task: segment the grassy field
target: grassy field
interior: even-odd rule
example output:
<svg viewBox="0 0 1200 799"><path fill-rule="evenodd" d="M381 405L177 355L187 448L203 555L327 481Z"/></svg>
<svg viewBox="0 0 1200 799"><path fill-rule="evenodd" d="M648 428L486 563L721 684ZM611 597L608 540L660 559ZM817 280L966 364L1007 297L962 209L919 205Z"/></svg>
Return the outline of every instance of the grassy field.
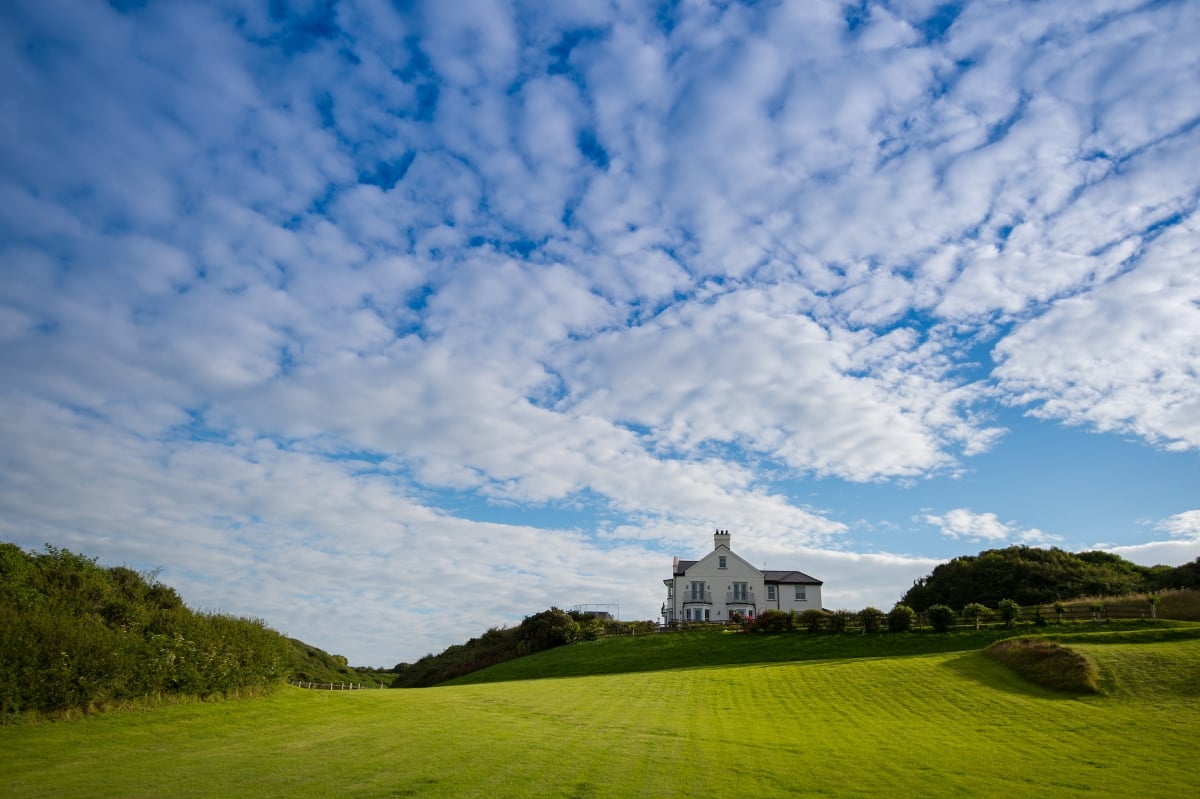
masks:
<svg viewBox="0 0 1200 799"><path fill-rule="evenodd" d="M1193 795L1200 770L1195 754L1200 741L1200 639L1192 629L1117 634L1079 632L1069 644L1095 660L1101 673L1101 694L1072 698L1032 686L978 651L892 652L866 659L821 640L825 657L782 663L660 668L661 656L645 656L651 666L614 673L396 691L320 692L286 688L266 699L176 706L150 712L100 715L80 721L0 727L0 795L8 797L202 797L206 796L371 797L566 797L706 795L892 797L1133 797ZM697 659L726 645L726 636L676 640L673 655ZM557 650L567 663L588 649L575 646ZM590 656L604 670L604 641Z"/></svg>

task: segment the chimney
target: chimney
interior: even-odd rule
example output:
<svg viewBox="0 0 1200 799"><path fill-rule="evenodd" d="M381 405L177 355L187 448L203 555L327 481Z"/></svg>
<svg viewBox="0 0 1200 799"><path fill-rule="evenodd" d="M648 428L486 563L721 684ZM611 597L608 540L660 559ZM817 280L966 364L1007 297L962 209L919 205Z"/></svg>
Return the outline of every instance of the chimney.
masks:
<svg viewBox="0 0 1200 799"><path fill-rule="evenodd" d="M718 530L715 531L714 538L714 550L723 547L728 550L730 549L730 534L728 530Z"/></svg>

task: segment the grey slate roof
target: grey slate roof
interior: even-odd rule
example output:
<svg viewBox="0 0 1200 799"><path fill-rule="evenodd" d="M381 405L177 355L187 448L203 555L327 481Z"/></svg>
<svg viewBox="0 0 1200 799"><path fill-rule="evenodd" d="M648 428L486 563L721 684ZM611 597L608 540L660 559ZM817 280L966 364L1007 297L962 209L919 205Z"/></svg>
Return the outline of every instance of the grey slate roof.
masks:
<svg viewBox="0 0 1200 799"><path fill-rule="evenodd" d="M802 572L793 570L763 570L764 583L795 584L801 584L822 585L823 582Z"/></svg>

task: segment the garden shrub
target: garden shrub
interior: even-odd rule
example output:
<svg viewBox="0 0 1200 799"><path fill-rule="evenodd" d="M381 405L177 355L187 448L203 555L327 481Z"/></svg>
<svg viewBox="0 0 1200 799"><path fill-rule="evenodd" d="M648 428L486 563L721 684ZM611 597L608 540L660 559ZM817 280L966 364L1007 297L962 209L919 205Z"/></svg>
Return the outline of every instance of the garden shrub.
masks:
<svg viewBox="0 0 1200 799"><path fill-rule="evenodd" d="M818 609L808 609L799 614L798 618L798 622L808 633L818 633L825 627L827 618L829 614L826 611Z"/></svg>
<svg viewBox="0 0 1200 799"><path fill-rule="evenodd" d="M990 619L992 612L987 606L980 603L970 603L963 608L962 615L965 620L974 624L976 630L980 629L981 623Z"/></svg>
<svg viewBox="0 0 1200 799"><path fill-rule="evenodd" d="M788 632L792 629L792 620L789 613L776 609L769 609L759 614L754 621L753 629L758 632L773 634Z"/></svg>
<svg viewBox="0 0 1200 799"><path fill-rule="evenodd" d="M915 624L917 617L917 612L907 605L898 602L888 614L887 620L889 632L906 632L912 630Z"/></svg>
<svg viewBox="0 0 1200 799"><path fill-rule="evenodd" d="M886 615L881 609L869 606L860 612L859 617L865 633L872 633L877 632L882 629L883 623Z"/></svg>
<svg viewBox="0 0 1200 799"><path fill-rule="evenodd" d="M837 634L844 633L847 629L854 614L847 610L838 610L831 613L827 616L827 627L829 632Z"/></svg>
<svg viewBox="0 0 1200 799"><path fill-rule="evenodd" d="M956 620L955 612L949 607L941 604L936 604L927 609L926 613L929 623L934 630L938 632L947 632L952 628Z"/></svg>

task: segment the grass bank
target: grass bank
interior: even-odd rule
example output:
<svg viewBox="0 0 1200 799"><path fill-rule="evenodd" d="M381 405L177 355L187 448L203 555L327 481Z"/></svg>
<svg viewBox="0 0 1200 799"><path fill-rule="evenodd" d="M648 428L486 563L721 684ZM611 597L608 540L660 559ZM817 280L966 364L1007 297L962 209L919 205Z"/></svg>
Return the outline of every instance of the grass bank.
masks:
<svg viewBox="0 0 1200 799"><path fill-rule="evenodd" d="M321 692L285 689L265 699L171 707L148 713L104 715L71 722L0 728L0 794L9 797L326 797L608 797L695 794L872 797L1109 797L1190 795L1194 789L1196 744L1200 742L1200 698L1195 679L1200 640L1187 636L1105 643L1095 636L1071 647L1086 648L1101 672L1101 694L1074 698L1032 685L978 651L951 651L883 657L680 668L399 691Z"/></svg>
<svg viewBox="0 0 1200 799"><path fill-rule="evenodd" d="M882 658L980 650L997 641L1019 635L1082 636L1107 636L1119 631L1157 638L1171 630L1184 637L1200 636L1200 625L1166 622L1155 625L1133 621L1036 626L1028 623L1011 628L995 625L980 630L962 629L947 633L929 632L830 635L799 632L775 635L748 634L720 629L665 633L631 637L612 637L570 645L493 666L446 683L463 685L503 681L655 671L705 666L738 665L839 659Z"/></svg>

